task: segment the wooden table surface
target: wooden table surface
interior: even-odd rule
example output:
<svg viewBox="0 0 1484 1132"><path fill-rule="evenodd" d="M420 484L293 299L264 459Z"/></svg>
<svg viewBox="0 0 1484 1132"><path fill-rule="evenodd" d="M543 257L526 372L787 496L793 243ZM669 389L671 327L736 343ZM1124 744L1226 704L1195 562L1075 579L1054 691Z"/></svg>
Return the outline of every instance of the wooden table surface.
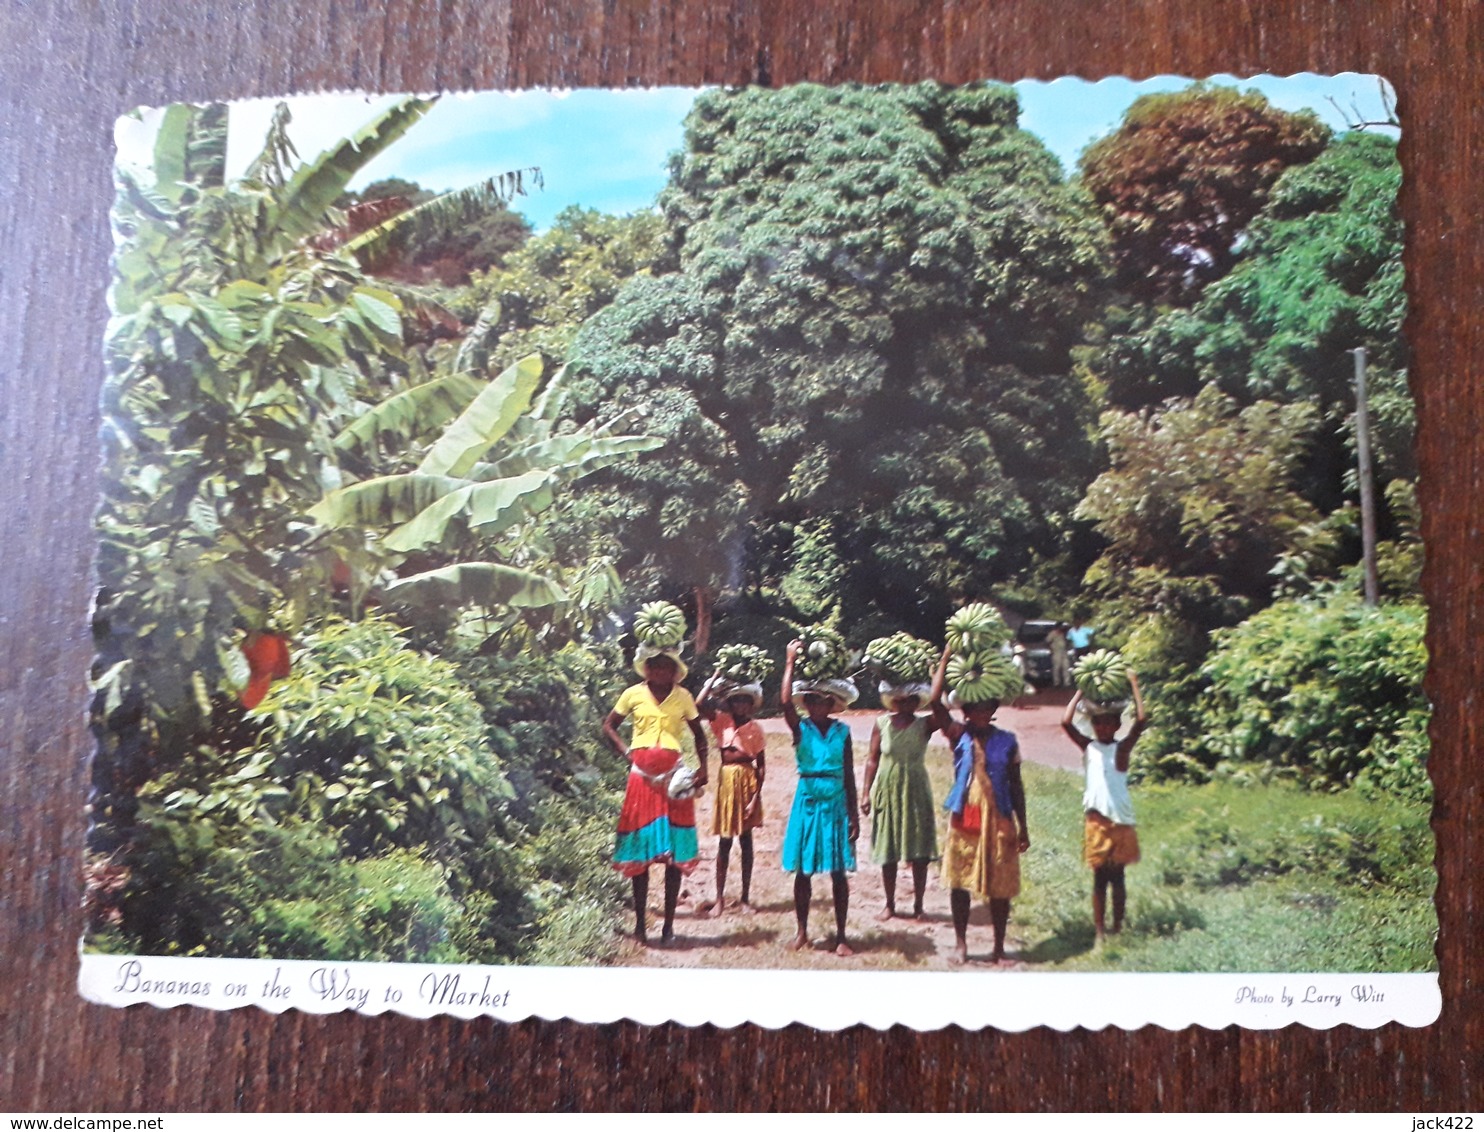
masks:
<svg viewBox="0 0 1484 1132"><path fill-rule="evenodd" d="M0 245L7 255L0 270L0 515L5 547L0 599L0 889L0 1111L594 1108L1410 1109L1442 1112L1484 1108L1484 808L1484 648L1484 287L1484 117L1480 96L1484 6L1472 0L1400 3L1335 0L981 0L525 0L220 2L9 0L0 13ZM89 594L113 119L133 105L357 87L390 91L509 87L1001 78L1348 70L1386 74L1399 92L1409 284L1430 623L1443 1017L1429 1029L1136 1032L805 1031L494 1022L90 1007L75 995L88 734L84 718Z"/></svg>

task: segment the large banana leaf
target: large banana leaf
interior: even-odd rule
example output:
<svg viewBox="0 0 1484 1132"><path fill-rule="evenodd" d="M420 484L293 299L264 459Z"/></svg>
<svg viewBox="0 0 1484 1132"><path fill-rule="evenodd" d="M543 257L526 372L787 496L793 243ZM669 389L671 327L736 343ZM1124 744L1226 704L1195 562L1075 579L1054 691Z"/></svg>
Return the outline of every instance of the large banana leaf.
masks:
<svg viewBox="0 0 1484 1132"><path fill-rule="evenodd" d="M660 448L664 443L663 438L644 436L593 436L586 432L554 437L519 448L491 462L477 464L468 472L468 479L481 481L518 475L535 468L551 469L566 479L574 479L595 471L628 455Z"/></svg>
<svg viewBox="0 0 1484 1132"><path fill-rule="evenodd" d="M393 395L358 417L336 436L334 444L341 449L350 449L386 434L407 438L436 429L451 421L486 387L486 383L465 373L457 373L420 384Z"/></svg>
<svg viewBox="0 0 1484 1132"><path fill-rule="evenodd" d="M564 590L551 579L527 571L495 563L477 562L458 564L417 574L390 584L383 591L388 599L398 603L453 608L463 606L535 608L556 604L567 599Z"/></svg>
<svg viewBox="0 0 1484 1132"><path fill-rule="evenodd" d="M156 180L154 190L173 203L178 203L187 187L211 188L220 186L224 180L227 119L227 106L221 102L204 105L174 104L166 109L156 136L153 154L153 169Z"/></svg>
<svg viewBox="0 0 1484 1132"><path fill-rule="evenodd" d="M384 542L389 550L405 553L441 543L452 520L461 517L468 527L480 529L481 533L496 534L531 514L550 506L557 480L552 473L537 469L520 476L484 483L469 483L443 496L391 532Z"/></svg>
<svg viewBox="0 0 1484 1132"><path fill-rule="evenodd" d="M355 527L376 528L389 524L405 522L449 495L467 486L469 481L459 478L412 473L378 477L332 491L309 511L309 516L324 526L339 528Z"/></svg>
<svg viewBox="0 0 1484 1132"><path fill-rule="evenodd" d="M356 173L404 134L431 109L437 100L408 97L397 102L351 137L342 140L310 162L298 168L270 210L268 228L286 242L296 241L325 228L325 215Z"/></svg>
<svg viewBox="0 0 1484 1132"><path fill-rule="evenodd" d="M542 373L542 363L539 355L530 355L499 374L446 430L425 456L417 470L420 474L463 476L494 443L504 436L527 409Z"/></svg>

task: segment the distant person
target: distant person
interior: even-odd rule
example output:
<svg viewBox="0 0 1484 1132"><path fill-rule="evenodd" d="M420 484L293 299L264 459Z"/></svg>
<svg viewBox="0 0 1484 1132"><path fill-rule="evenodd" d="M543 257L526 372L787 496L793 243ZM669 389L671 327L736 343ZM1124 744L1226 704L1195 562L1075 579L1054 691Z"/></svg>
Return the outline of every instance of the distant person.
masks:
<svg viewBox="0 0 1484 1132"><path fill-rule="evenodd" d="M1052 679L1053 685L1057 687L1066 687L1070 685L1070 649L1068 627L1065 622L1057 622L1047 634L1047 642L1051 655Z"/></svg>
<svg viewBox="0 0 1484 1132"><path fill-rule="evenodd" d="M956 941L951 963L960 964L967 962L967 928L973 896L989 902L994 944L991 958L996 964L1006 961L1004 944L1012 900L1020 891L1019 857L1030 848L1018 744L1015 735L993 725L999 701L989 700L960 703L964 722L955 721L944 701L947 663L952 650L945 649L934 677L929 706L953 753L954 781L944 808L950 811L950 826L941 875L950 892L950 904Z"/></svg>
<svg viewBox="0 0 1484 1132"><path fill-rule="evenodd" d="M625 690L603 724L603 735L632 764L619 820L613 863L616 870L631 878L636 919L635 939L647 945L646 918L650 866L664 865L664 916L661 943L667 946L674 938L673 921L683 874L693 872L699 860L692 791L675 791L680 797L671 796L671 781L682 769L682 735L687 725L694 738L700 765L692 790L704 788L707 772L707 742L699 721L699 711L690 693L680 683L686 672L677 650L640 646L633 665L645 680ZM632 741L626 745L617 728L626 717L632 720Z"/></svg>
<svg viewBox="0 0 1484 1132"><path fill-rule="evenodd" d="M1132 750L1147 722L1136 674L1129 673L1136 718L1123 740L1115 740L1122 718L1120 709L1103 705L1086 705L1095 738L1089 739L1074 723L1075 714L1085 699L1080 691L1070 700L1062 721L1065 732L1082 750L1085 777L1084 804L1084 858L1093 869L1093 907L1096 941L1100 947L1105 939L1106 897L1110 886L1113 894L1113 934L1122 931L1126 904L1125 866L1139 862L1140 852L1127 779Z"/></svg>
<svg viewBox="0 0 1484 1132"><path fill-rule="evenodd" d="M1092 639L1097 630L1084 624L1081 618L1077 618L1073 623L1067 634L1068 641L1072 651L1072 657L1074 661L1079 659L1089 651Z"/></svg>
<svg viewBox="0 0 1484 1132"><path fill-rule="evenodd" d="M753 715L761 706L764 695L760 684L728 685L718 673L703 687L697 709L710 723L721 762L713 809L713 833L719 837L716 871L716 899L711 914L721 916L726 908L724 896L733 839L740 841L741 871L740 908L751 912L750 893L754 856L752 831L762 825L761 791L765 775L765 735ZM725 710L716 705L724 695Z"/></svg>
<svg viewBox="0 0 1484 1132"><path fill-rule="evenodd" d="M873 727L865 770L862 812L873 816L872 860L881 866L885 899L879 919L887 920L896 915L895 896L898 863L910 862L914 886L913 918L921 920L929 861L938 857L935 812L931 785L925 762L926 745L938 726L931 716L917 715L927 685L883 686L880 694L891 713L880 715Z"/></svg>
<svg viewBox="0 0 1484 1132"><path fill-rule="evenodd" d="M788 947L799 951L808 944L808 918L812 895L812 875L828 873L831 878L836 928L833 951L844 958L853 955L845 934L849 897L847 873L856 867L854 847L859 829L851 734L848 725L830 717L852 702L857 694L853 684L845 680L794 681L795 662L802 647L801 639L788 644L781 693L783 713L795 746L798 782L781 852L782 868L795 875L794 894L797 934ZM798 708L802 707L808 717L801 721Z"/></svg>

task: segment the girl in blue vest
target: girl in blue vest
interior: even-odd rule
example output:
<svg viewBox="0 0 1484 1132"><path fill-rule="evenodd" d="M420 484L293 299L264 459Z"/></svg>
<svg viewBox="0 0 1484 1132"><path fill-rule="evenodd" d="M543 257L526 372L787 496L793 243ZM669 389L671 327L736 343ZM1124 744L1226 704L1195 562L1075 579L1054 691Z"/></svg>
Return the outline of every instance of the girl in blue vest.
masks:
<svg viewBox="0 0 1484 1132"><path fill-rule="evenodd" d="M943 700L950 649L945 649L934 677L930 705L934 718L953 750L954 782L944 807L950 812L950 828L942 866L943 879L949 889L956 944L952 961L958 965L967 961L966 936L972 895L990 903L994 943L992 962L1005 962L1004 942L1012 901L1020 889L1019 855L1030 847L1018 746L1015 736L992 723L999 704L996 700L956 703L964 715L963 723L954 720Z"/></svg>
<svg viewBox="0 0 1484 1132"><path fill-rule="evenodd" d="M855 869L854 843L860 834L851 735L847 725L831 716L853 701L857 694L853 684L846 680L793 681L795 662L803 643L797 639L788 644L781 688L782 709L796 749L798 783L781 853L782 868L795 874L794 892L797 932L789 947L797 951L808 944L808 915L812 897L812 875L827 872L831 877L836 927L833 950L839 957L854 955L844 936L849 898L847 872ZM801 705L808 717L801 721L798 709Z"/></svg>

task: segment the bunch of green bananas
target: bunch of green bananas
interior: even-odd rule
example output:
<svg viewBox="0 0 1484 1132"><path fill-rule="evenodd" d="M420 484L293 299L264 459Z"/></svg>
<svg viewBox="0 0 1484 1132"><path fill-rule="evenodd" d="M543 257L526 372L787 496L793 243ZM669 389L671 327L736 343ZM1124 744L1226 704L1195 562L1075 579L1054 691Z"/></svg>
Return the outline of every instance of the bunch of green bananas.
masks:
<svg viewBox="0 0 1484 1132"><path fill-rule="evenodd" d="M947 682L962 705L993 700L1003 702L1016 699L1024 691L1024 678L1019 669L1007 658L997 652L979 653L955 653L949 660L946 673Z"/></svg>
<svg viewBox="0 0 1484 1132"><path fill-rule="evenodd" d="M774 670L774 660L762 649L748 644L730 644L717 649L715 671L731 684L746 685L765 682Z"/></svg>
<svg viewBox="0 0 1484 1132"><path fill-rule="evenodd" d="M796 662L798 674L807 680L838 679L847 678L852 667L850 651L839 633L823 625L815 625L801 632L802 647Z"/></svg>
<svg viewBox="0 0 1484 1132"><path fill-rule="evenodd" d="M990 653L1008 641L1010 634L1009 627L996 608L986 603L972 603L960 609L949 618L945 626L947 643L954 653Z"/></svg>
<svg viewBox="0 0 1484 1132"><path fill-rule="evenodd" d="M1072 673L1073 681L1086 700L1099 704L1111 704L1128 699L1131 694L1129 667L1126 662L1117 652L1107 649L1100 649L1084 656L1075 666Z"/></svg>
<svg viewBox="0 0 1484 1132"><path fill-rule="evenodd" d="M904 632L898 632L889 637L877 638L868 644L862 663L874 672L881 681L893 685L930 682L938 655L931 644Z"/></svg>
<svg viewBox="0 0 1484 1132"><path fill-rule="evenodd" d="M634 619L633 633L640 643L656 648L672 648L680 644L684 636L686 625L684 613L676 606L666 601L654 601L643 605Z"/></svg>

